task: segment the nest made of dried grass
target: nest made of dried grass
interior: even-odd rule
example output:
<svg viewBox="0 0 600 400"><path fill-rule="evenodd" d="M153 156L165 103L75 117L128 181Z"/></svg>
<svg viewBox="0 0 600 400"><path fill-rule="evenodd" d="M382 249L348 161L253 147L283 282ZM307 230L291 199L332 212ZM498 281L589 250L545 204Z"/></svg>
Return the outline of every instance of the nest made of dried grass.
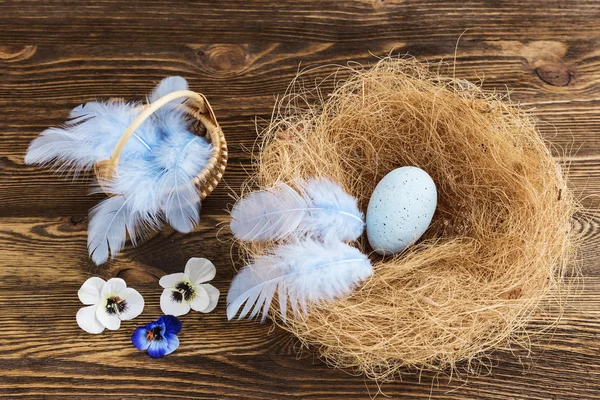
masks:
<svg viewBox="0 0 600 400"><path fill-rule="evenodd" d="M548 300L561 301L563 278L573 263L573 240L570 223L577 206L561 169L536 130L536 118L497 93L489 93L464 80L443 77L414 60L385 58L372 67L342 68L326 82L333 82L333 90L326 96L321 95L322 84L308 91L298 77L275 109L274 118L262 133L263 142L248 187L271 187L276 181L292 182L298 178L321 176L333 179L358 198L361 209L365 211L376 183L391 170L408 164L428 171L438 187L438 206L432 222L421 241L396 256L385 258L373 253L374 274L353 293L330 304L314 305L307 317L289 317L281 326L296 335L304 344L314 346L331 365L355 369L374 379L391 379L398 372L423 369L477 372L477 360L485 359L494 349L529 349L531 335L553 324L560 313L554 312L546 324L528 324ZM268 244L240 243L246 257L261 254ZM372 252L364 235L355 245L367 254Z"/></svg>

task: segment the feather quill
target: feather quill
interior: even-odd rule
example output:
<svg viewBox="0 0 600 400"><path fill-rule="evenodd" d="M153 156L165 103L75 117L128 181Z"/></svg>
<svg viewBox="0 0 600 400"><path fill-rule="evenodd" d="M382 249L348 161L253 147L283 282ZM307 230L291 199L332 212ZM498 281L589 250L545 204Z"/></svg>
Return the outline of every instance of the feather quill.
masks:
<svg viewBox="0 0 600 400"><path fill-rule="evenodd" d="M310 305L322 301L329 301L349 293L362 281L372 275L372 267L369 258L359 250L342 242L323 243L310 239L305 239L299 242L283 244L272 249L270 253L256 258L252 264L244 267L233 280L227 296L227 315L230 320L239 313L238 320L247 316L251 319L261 314L264 322L274 295L278 294L280 314L285 321L288 301L294 313L307 313Z"/></svg>
<svg viewBox="0 0 600 400"><path fill-rule="evenodd" d="M285 183L280 183L273 188L263 191L253 192L239 201L232 209L230 226L233 233L238 239L246 241L263 241L276 240L293 235L297 236L306 235L326 241L352 241L360 237L364 229L364 217L358 206L357 199L346 192L336 183L330 180L321 178L298 182L298 192Z"/></svg>

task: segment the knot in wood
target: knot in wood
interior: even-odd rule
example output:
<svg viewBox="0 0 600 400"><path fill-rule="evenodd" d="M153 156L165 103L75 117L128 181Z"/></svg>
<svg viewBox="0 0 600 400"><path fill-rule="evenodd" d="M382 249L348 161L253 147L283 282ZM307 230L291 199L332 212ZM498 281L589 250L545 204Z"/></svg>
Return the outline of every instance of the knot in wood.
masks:
<svg viewBox="0 0 600 400"><path fill-rule="evenodd" d="M15 62L24 60L29 58L33 56L37 50L37 46L33 45L21 45L23 46L15 45L0 45L0 59L9 62Z"/></svg>
<svg viewBox="0 0 600 400"><path fill-rule="evenodd" d="M571 74L567 68L563 65L559 64L545 64L536 68L536 72L541 79L548 84L555 86L561 87L568 86L571 80Z"/></svg>
<svg viewBox="0 0 600 400"><path fill-rule="evenodd" d="M146 271L140 268L134 267L129 268L125 268L118 271L115 276L123 279L129 283L152 283L158 281L158 277L150 271Z"/></svg>
<svg viewBox="0 0 600 400"><path fill-rule="evenodd" d="M221 44L217 45L211 45L198 52L206 68L213 73L229 75L230 74L237 74L243 71L247 68L247 64L248 58L247 49L239 45Z"/></svg>

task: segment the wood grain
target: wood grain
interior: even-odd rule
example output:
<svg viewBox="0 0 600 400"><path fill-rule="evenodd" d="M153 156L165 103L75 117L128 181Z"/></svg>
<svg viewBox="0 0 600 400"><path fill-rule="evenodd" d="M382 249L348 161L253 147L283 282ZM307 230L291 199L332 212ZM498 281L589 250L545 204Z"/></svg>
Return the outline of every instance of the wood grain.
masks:
<svg viewBox="0 0 600 400"><path fill-rule="evenodd" d="M535 338L534 355L499 352L488 362L492 373L464 381L443 374L403 375L401 380L381 386L382 393L394 399L600 399L600 200L600 5L596 0L503 1L336 0L266 1L109 1L24 0L0 2L0 284L0 397L8 399L129 399L363 399L380 393L377 385L351 372L331 369L281 329L252 322L227 322L223 303L211 315L189 314L182 318L181 346L175 354L157 361L134 349L128 338L136 325L160 315L158 277L181 270L189 257L202 256L212 259L219 270L214 284L225 294L239 261L226 230L228 203L246 177L256 136L255 121L269 120L274 102L300 68L318 64L323 67L307 75L308 82L323 77L351 61L367 63L387 53L412 55L425 62L446 61L445 72L482 83L484 88L509 93L511 99L535 110L540 120L540 130L561 162L569 169L570 183L588 210L577 217L574 227L585 237L581 252L581 290L573 293L552 336ZM87 213L103 196L86 194L91 176L83 174L76 183L43 169L23 165L26 147L43 129L64 122L71 108L87 101L112 97L140 99L165 75L184 75L193 89L203 92L212 103L230 145L230 160L224 181L204 203L202 225L186 236L166 229L135 248L128 246L118 259L98 268L88 259L86 245ZM144 314L118 331L91 336L78 329L74 317L80 305L75 292L89 276L122 277L143 294L147 304ZM457 39L464 32L455 55Z"/></svg>

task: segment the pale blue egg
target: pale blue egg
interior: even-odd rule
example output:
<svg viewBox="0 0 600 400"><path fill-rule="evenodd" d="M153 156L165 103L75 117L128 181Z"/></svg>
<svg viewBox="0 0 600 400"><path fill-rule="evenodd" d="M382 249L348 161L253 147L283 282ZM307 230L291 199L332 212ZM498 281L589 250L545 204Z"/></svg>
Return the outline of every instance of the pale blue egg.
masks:
<svg viewBox="0 0 600 400"><path fill-rule="evenodd" d="M379 254L388 255L400 252L420 238L427 229L430 224L437 205L437 192L435 183L425 171L417 167L407 166L390 171L377 185L370 199L366 216L367 234L370 245Z"/></svg>

